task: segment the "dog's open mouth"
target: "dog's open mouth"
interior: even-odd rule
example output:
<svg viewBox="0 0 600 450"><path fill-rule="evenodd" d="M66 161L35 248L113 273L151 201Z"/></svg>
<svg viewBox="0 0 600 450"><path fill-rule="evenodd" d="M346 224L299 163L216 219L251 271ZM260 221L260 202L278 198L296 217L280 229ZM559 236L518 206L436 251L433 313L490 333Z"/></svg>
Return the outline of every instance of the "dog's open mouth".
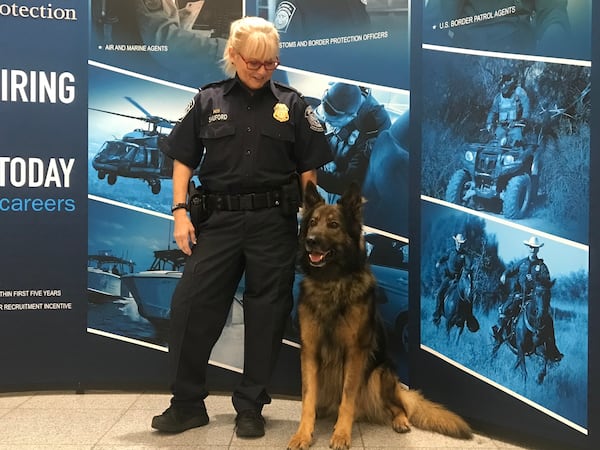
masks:
<svg viewBox="0 0 600 450"><path fill-rule="evenodd" d="M326 258L330 251L324 252L312 251L308 251L308 254L310 265L314 267L321 267L325 265L326 263Z"/></svg>

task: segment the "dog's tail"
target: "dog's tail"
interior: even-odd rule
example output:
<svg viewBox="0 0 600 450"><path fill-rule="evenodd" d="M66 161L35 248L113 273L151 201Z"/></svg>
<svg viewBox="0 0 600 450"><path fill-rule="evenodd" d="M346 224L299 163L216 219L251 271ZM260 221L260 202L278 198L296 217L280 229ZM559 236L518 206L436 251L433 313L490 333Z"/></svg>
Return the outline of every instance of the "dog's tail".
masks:
<svg viewBox="0 0 600 450"><path fill-rule="evenodd" d="M436 432L456 438L467 439L472 438L472 430L465 420L442 405L426 399L419 391L415 390L404 389L399 383L397 386L398 394L402 401L403 406L411 424L418 428Z"/></svg>

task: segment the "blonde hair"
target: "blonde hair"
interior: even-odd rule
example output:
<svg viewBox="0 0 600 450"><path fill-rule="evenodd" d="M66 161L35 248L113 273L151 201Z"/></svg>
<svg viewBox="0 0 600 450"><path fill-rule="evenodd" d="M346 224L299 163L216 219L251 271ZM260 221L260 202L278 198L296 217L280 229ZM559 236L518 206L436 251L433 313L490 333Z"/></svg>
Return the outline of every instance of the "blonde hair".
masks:
<svg viewBox="0 0 600 450"><path fill-rule="evenodd" d="M272 23L260 17L255 17L249 16L237 20L231 23L229 37L224 52L222 62L223 70L227 76L231 77L235 76L236 70L235 65L233 64L231 52L232 50L243 55L245 57L260 60L260 61L273 60L279 55L279 34Z"/></svg>

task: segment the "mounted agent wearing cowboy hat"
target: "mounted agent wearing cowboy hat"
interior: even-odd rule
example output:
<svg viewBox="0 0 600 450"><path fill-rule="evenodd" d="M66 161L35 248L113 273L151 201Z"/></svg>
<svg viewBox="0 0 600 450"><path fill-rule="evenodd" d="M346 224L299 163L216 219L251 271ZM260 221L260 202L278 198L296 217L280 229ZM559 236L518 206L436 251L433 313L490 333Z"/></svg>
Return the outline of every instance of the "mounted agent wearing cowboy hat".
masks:
<svg viewBox="0 0 600 450"><path fill-rule="evenodd" d="M440 319L443 312L443 304L444 298L451 283L459 278L463 270L471 271L472 262L467 249L465 245L466 239L460 232L451 238L453 238L455 245L448 253L440 258L436 264L436 269L443 265L443 280L436 295L436 307L433 316L433 323L437 325L440 323ZM467 320L467 327L471 330L475 330L478 326L477 322L472 313Z"/></svg>
<svg viewBox="0 0 600 450"><path fill-rule="evenodd" d="M493 336L499 343L505 339L504 335L508 324L519 310L519 304L523 301L531 297L532 292L537 284L548 285L552 284L548 268L543 259L538 257L539 249L545 245L537 236L532 236L527 240L523 241L523 244L530 248L528 256L522 259L505 270L500 278L501 283L505 284L508 278L518 276L512 291L505 302L499 308L499 313L498 324L492 327ZM556 346L553 322L552 318L548 314L547 321L548 333L546 349L548 359L559 362L563 355Z"/></svg>

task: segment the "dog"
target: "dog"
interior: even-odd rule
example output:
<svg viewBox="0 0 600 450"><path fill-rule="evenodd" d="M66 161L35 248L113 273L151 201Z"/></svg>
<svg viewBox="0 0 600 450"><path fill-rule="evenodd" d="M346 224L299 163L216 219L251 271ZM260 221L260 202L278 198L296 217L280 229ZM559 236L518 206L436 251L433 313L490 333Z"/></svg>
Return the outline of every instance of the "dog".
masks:
<svg viewBox="0 0 600 450"><path fill-rule="evenodd" d="M418 391L405 388L399 380L385 352L385 331L377 314L375 298L376 280L368 265L366 248L362 230L362 213L363 199L358 186L354 184L346 191L335 205L327 204L311 181L306 185L299 235L299 265L304 275L300 287L298 310L301 345L302 411L298 429L288 443L288 450L305 450L311 446L316 416L338 416L329 445L334 450L350 449L352 429L355 420L391 425L396 432L409 432L411 425L457 438L469 439L473 436L470 426L459 416L441 405L428 400Z"/></svg>

